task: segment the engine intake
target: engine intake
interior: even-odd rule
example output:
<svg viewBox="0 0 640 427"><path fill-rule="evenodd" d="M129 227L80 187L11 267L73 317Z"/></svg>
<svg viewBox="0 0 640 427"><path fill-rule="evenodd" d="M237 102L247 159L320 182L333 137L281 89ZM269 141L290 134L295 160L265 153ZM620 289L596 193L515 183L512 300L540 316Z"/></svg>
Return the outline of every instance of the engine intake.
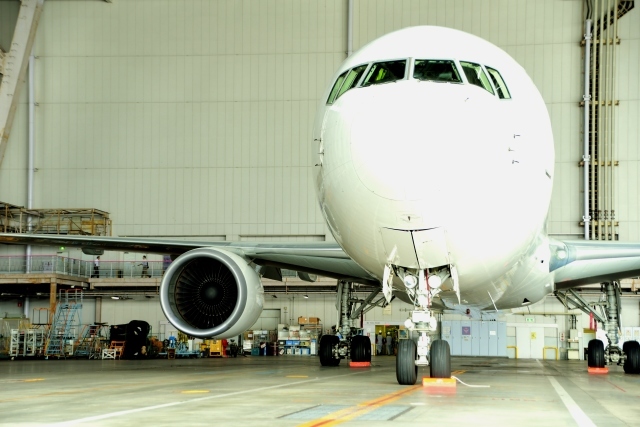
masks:
<svg viewBox="0 0 640 427"><path fill-rule="evenodd" d="M262 311L265 298L259 275L250 267L245 259L231 252L215 248L200 248L185 253L174 260L165 273L160 288L161 307L166 317L177 329L188 335L200 338L232 338L250 328L256 321Z"/></svg>

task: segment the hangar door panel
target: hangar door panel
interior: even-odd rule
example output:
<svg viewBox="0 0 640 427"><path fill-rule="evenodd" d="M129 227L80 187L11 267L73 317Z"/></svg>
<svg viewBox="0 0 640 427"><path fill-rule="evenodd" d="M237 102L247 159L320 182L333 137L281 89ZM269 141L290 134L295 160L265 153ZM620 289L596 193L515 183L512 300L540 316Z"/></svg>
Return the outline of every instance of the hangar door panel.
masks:
<svg viewBox="0 0 640 427"><path fill-rule="evenodd" d="M544 327L538 327L516 326L516 343L518 350L518 358L527 359L543 359L543 350L545 338L544 333Z"/></svg>
<svg viewBox="0 0 640 427"><path fill-rule="evenodd" d="M507 356L506 345L507 341L506 336L506 322L490 321L473 321L469 320L457 321L446 321L442 320L442 339L449 342L452 356Z"/></svg>

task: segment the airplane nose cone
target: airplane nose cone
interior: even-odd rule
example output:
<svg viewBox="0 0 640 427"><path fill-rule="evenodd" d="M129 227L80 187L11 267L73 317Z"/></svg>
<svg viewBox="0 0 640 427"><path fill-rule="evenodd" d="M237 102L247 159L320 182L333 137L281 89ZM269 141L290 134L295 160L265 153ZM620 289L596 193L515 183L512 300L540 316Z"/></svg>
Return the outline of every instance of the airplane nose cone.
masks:
<svg viewBox="0 0 640 427"><path fill-rule="evenodd" d="M463 90L452 89L452 85L422 83L409 85L390 84L376 88L369 88L369 93L363 93L357 109L358 113L352 120L350 140L353 164L357 174L364 186L381 197L393 200L416 200L426 197L432 198L442 196L444 192L451 189L452 181L460 179L460 174L473 165L476 148L469 141L485 141L483 135L489 132L491 120L473 99L468 98ZM454 171L450 168L452 163L457 165Z"/></svg>

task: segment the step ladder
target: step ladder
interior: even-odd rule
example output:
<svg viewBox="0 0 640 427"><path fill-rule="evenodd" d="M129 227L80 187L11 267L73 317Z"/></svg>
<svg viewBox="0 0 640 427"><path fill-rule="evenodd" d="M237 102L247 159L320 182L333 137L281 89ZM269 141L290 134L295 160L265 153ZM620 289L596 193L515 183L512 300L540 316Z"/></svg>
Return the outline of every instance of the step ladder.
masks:
<svg viewBox="0 0 640 427"><path fill-rule="evenodd" d="M108 341L104 332L106 325L104 324L94 324L92 325L86 325L84 328L75 350L74 356L79 357L87 357L90 359L101 359L101 349L105 346Z"/></svg>
<svg viewBox="0 0 640 427"><path fill-rule="evenodd" d="M73 354L73 344L76 339L76 335L80 325L81 319L82 299L83 295L81 290L72 289L59 291L57 306L52 325L49 330L44 354L46 359L50 356L57 357L65 357Z"/></svg>
<svg viewBox="0 0 640 427"><path fill-rule="evenodd" d="M24 344L24 331L17 329L11 329L10 334L10 338L9 355L12 360L17 357L22 355L22 351Z"/></svg>

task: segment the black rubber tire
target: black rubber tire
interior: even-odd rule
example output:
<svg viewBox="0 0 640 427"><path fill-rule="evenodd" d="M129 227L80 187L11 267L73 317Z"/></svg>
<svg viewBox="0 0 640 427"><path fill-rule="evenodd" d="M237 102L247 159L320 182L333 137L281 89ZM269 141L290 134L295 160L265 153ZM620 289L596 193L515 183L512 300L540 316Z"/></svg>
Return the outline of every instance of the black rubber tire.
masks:
<svg viewBox="0 0 640 427"><path fill-rule="evenodd" d="M630 374L636 374L640 373L640 344L636 341L629 341L624 343L623 350L626 356L626 359L623 366L625 373Z"/></svg>
<svg viewBox="0 0 640 427"><path fill-rule="evenodd" d="M588 344L588 367L597 368L601 368L605 367L604 346L603 342L598 339L591 339Z"/></svg>
<svg viewBox="0 0 640 427"><path fill-rule="evenodd" d="M430 374L431 378L451 378L451 367L450 348L449 343L445 340L436 340L432 342L430 350Z"/></svg>
<svg viewBox="0 0 640 427"><path fill-rule="evenodd" d="M320 340L319 348L319 352L320 362L322 366L339 366L340 360L333 357L333 347L339 343L339 338L334 335L323 335Z"/></svg>
<svg viewBox="0 0 640 427"><path fill-rule="evenodd" d="M352 338L351 343L351 361L356 362L371 362L371 342L369 337L360 335L357 335Z"/></svg>
<svg viewBox="0 0 640 427"><path fill-rule="evenodd" d="M622 349L625 354L628 350L627 350L629 345L633 342L638 342L636 341L627 341L623 343L623 345Z"/></svg>
<svg viewBox="0 0 640 427"><path fill-rule="evenodd" d="M418 368L415 364L417 353L417 347L415 342L410 339L403 339L398 341L396 364L396 375L398 383L402 385L412 385L416 384Z"/></svg>

